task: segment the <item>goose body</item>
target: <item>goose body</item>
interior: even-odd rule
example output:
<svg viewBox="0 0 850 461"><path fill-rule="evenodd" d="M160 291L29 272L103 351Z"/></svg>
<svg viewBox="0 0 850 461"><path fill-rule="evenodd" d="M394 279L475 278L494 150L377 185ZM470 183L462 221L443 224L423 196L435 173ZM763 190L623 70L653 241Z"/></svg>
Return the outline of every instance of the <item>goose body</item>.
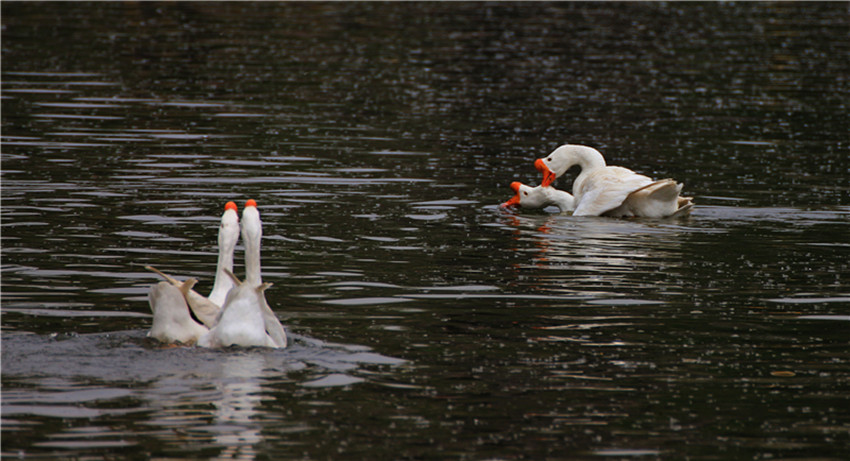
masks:
<svg viewBox="0 0 850 461"><path fill-rule="evenodd" d="M279 347L272 337L266 333L264 316L262 306L266 304L263 292L270 286L269 284L251 285L246 280L229 291L225 300L218 323L198 340L198 345L212 348L235 346L252 347Z"/></svg>
<svg viewBox="0 0 850 461"><path fill-rule="evenodd" d="M186 282L181 282L173 277L151 266L145 266L145 268L159 275L165 279L167 283L173 286L183 292L185 300L194 315L202 323L209 328L215 325L220 311L220 307L192 289L184 290L179 289Z"/></svg>
<svg viewBox="0 0 850 461"><path fill-rule="evenodd" d="M195 321L191 316L183 293L189 290L198 281L190 278L179 288L168 282L160 282L152 286L148 296L151 309L153 313L153 323L148 336L165 343L175 343L192 344L209 331L205 326Z"/></svg>
<svg viewBox="0 0 850 461"><path fill-rule="evenodd" d="M515 191L515 196L502 204L502 208L516 206L532 209L541 208L551 205L558 206L561 212L569 212L574 210L574 197L570 194L550 186L539 186L533 187L525 185L519 182L514 182L509 186Z"/></svg>
<svg viewBox="0 0 850 461"><path fill-rule="evenodd" d="M657 181L626 168L606 165L604 158L596 149L579 145L562 145L548 156L535 160L535 166L543 175L542 186L548 186L573 166L579 166L582 170L573 183L573 192L575 209L573 215L578 216L643 217L659 218L686 215L692 206L692 198L679 196L683 186L670 179Z"/></svg>

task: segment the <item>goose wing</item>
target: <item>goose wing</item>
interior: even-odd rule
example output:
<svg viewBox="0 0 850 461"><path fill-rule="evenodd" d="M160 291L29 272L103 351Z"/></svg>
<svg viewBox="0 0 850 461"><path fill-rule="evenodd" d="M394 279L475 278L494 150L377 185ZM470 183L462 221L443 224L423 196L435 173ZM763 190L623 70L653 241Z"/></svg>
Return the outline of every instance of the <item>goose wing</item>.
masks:
<svg viewBox="0 0 850 461"><path fill-rule="evenodd" d="M636 173L629 169L618 167L605 167L592 172L585 178L577 178L574 193L577 203L573 216L599 216L622 205L629 195L635 191L652 183L652 179Z"/></svg>
<svg viewBox="0 0 850 461"><path fill-rule="evenodd" d="M214 303L207 298L193 290L192 287L194 283L188 286L185 282L181 282L157 269L151 266L145 266L145 268L163 277L169 283L180 290L193 313L206 327L211 328L216 324L220 309L220 306Z"/></svg>

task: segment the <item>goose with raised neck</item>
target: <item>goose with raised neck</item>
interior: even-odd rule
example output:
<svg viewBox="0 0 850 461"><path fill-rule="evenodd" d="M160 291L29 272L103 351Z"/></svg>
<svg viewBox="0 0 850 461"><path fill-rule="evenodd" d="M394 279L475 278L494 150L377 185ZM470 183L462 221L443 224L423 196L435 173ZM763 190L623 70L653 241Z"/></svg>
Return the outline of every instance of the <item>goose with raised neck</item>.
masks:
<svg viewBox="0 0 850 461"><path fill-rule="evenodd" d="M227 294L234 285L232 279L227 275L225 271L233 271L234 255L235 248L240 234L240 228L236 202L229 201L225 206L225 210L220 223L218 238L218 242L219 252L214 283L213 287L208 297L209 300L219 306L223 305L225 299Z"/></svg>
<svg viewBox="0 0 850 461"><path fill-rule="evenodd" d="M285 330L265 299L265 290L271 285L262 283L260 254L261 250L262 224L255 200L251 199L246 202L243 211L241 225L242 238L245 251L245 262L246 278L242 283L230 271L226 271L235 283L226 298L216 325L198 344L209 347L221 347L231 345L279 347L286 347L287 341ZM258 317L263 322L257 323Z"/></svg>
<svg viewBox="0 0 850 461"><path fill-rule="evenodd" d="M233 269L233 259L235 247L239 237L239 220L236 203L230 201L225 206L225 210L222 215L218 238L219 250L216 275L214 285L209 297L204 296L191 289L185 292L186 301L197 319L209 328L213 327L217 321L226 294L234 284L224 271ZM171 276L151 266L144 266L149 270L161 276L168 282L179 289L183 283Z"/></svg>

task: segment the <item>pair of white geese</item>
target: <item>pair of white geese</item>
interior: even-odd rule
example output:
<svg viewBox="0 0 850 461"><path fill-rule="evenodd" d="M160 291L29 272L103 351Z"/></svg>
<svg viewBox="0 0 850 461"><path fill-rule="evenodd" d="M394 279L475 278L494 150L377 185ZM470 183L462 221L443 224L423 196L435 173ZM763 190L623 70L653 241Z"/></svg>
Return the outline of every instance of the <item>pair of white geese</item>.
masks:
<svg viewBox="0 0 850 461"><path fill-rule="evenodd" d="M196 344L203 347L254 346L278 348L286 347L287 342L285 330L266 302L264 291L272 285L261 281L260 243L262 236L262 224L255 200L248 200L243 211L241 233L245 250L245 281L240 281L233 273L234 250L240 234L240 224L235 202L228 202L222 215L218 238L219 254L214 286L208 298L192 290L198 279L190 278L181 282L150 266L145 267L164 277L166 281L152 286L149 293L149 301L153 314L153 324L148 335L164 343Z"/></svg>
<svg viewBox="0 0 850 461"><path fill-rule="evenodd" d="M558 206L562 212L571 212L575 216L640 217L661 218L683 216L688 214L693 205L692 198L679 196L683 186L671 179L655 180L626 168L607 165L601 153L591 147L567 144L559 147L546 157L534 161L535 168L543 174L541 186L531 187L515 181L510 185L516 195L504 203L502 207L542 208L551 205ZM575 165L582 169L573 184L572 194L556 189L550 185Z"/></svg>

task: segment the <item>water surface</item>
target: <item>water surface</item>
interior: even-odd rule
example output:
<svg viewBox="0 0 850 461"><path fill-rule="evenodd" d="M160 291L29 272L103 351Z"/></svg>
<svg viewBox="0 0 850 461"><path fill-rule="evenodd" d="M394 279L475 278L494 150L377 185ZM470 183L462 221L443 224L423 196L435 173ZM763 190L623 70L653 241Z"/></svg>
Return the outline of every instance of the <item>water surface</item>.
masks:
<svg viewBox="0 0 850 461"><path fill-rule="evenodd" d="M52 4L2 3L2 455L72 458L127 456L187 458L441 459L845 458L850 454L850 323L850 153L847 142L849 30L847 4L440 4L160 3ZM217 224L225 202L256 199L264 222L263 267L268 300L294 340L287 350L164 348L144 337L150 323L147 290L156 279L144 265L200 280L200 291L210 290L215 269ZM510 181L540 182L531 162L565 142L594 145L613 163L656 177L676 177L698 204L690 218L675 220L580 218L540 211L506 212L497 206L510 196Z"/></svg>

